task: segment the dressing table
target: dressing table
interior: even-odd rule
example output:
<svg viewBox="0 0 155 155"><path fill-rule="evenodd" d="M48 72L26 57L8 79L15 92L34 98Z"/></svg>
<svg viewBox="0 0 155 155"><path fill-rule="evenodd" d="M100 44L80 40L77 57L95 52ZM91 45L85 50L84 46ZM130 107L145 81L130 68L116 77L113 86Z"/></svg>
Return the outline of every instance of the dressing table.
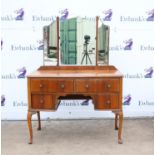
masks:
<svg viewBox="0 0 155 155"><path fill-rule="evenodd" d="M35 71L27 76L28 100L28 107L27 120L30 138L29 143L31 144L33 143L32 120L32 115L37 113L38 121L38 130L41 130L40 111L48 111L55 112L59 106L60 101L63 99L92 99L94 110L107 111L112 111L115 115L115 129L118 130L118 143L122 145L122 123L123 119L122 102L122 78L123 76L116 67L108 64L109 38L109 27L102 25L100 30L99 23L99 17L96 17L95 24L95 31L90 33L87 32L87 38L85 34L81 35L84 40L82 51L80 56L78 51L81 51L81 48L78 49L77 44L79 43L74 44L74 40L78 41L78 39L74 36L79 36L77 30L79 26L75 21L78 19L71 19L71 21L60 21L58 17L57 17L56 21L49 26L44 28L44 46L44 65L40 67ZM67 33L70 38L68 38L68 50L64 49L66 45L62 45L66 40L61 39L66 32L62 32L62 26L67 25L69 29ZM95 36L91 46L86 46L90 44L89 39L93 38L93 34ZM52 60L56 65L46 65ZM62 58L67 51L68 58ZM51 36L54 38L55 42L51 40ZM93 57L89 56L94 52L95 50ZM72 56L69 56L72 50ZM103 43L106 46L102 46ZM95 60L92 58L95 57ZM92 27L94 26L92 23ZM82 25L83 27L86 25Z"/></svg>

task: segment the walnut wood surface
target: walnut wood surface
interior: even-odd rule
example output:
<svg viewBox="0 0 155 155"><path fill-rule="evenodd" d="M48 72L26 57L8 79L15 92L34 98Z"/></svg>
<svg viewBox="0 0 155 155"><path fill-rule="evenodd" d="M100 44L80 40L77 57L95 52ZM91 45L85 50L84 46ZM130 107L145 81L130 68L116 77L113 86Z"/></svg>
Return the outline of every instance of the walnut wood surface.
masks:
<svg viewBox="0 0 155 155"><path fill-rule="evenodd" d="M121 139L123 117L122 106L122 79L123 75L113 66L55 66L41 66L38 70L28 75L28 113L27 117L28 121L28 125L30 136L30 143L32 143L32 131L31 118L33 113L37 111L38 119L38 128L41 129L40 120L40 111L55 111L58 107L61 99L70 99L70 97L73 99L85 99L85 98L93 100L94 108L96 110L101 110L105 111L107 110L115 112L115 129L119 128L118 129L118 143L122 143L122 137Z"/></svg>
<svg viewBox="0 0 155 155"><path fill-rule="evenodd" d="M58 66L41 66L38 70L28 75L27 77L60 77L91 77L122 77L123 75L113 66Z"/></svg>

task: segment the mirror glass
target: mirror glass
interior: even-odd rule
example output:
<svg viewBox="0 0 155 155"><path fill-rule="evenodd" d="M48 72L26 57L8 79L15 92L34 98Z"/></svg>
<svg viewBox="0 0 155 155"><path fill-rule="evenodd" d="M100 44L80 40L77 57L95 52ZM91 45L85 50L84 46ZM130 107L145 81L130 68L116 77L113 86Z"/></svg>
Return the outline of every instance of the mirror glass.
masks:
<svg viewBox="0 0 155 155"><path fill-rule="evenodd" d="M97 32L98 30L97 34L98 32L97 38L98 36L98 42L97 44L98 48L97 46L98 50L97 63L99 65L108 65L109 63L109 33L110 31L109 26L103 24L101 20L99 18L98 23L98 28Z"/></svg>
<svg viewBox="0 0 155 155"><path fill-rule="evenodd" d="M43 62L45 66L56 65L57 65L58 60L57 57L58 49L57 44L58 40L57 37L58 39L57 22L56 20L49 25L43 27L43 39L44 47L43 58Z"/></svg>
<svg viewBox="0 0 155 155"><path fill-rule="evenodd" d="M44 26L43 30L44 52L44 65L63 65L61 66L71 65L86 66L86 65L90 66L101 65L108 65L109 61L109 27L103 24L99 18L100 17L92 18L86 18L78 17L62 20L61 20L57 17L58 18L49 25L45 26Z"/></svg>
<svg viewBox="0 0 155 155"><path fill-rule="evenodd" d="M60 42L59 40L60 46L60 65L96 65L96 38L95 40L96 34L96 19L89 20L85 18L77 17L76 18L72 18L65 20L60 20Z"/></svg>

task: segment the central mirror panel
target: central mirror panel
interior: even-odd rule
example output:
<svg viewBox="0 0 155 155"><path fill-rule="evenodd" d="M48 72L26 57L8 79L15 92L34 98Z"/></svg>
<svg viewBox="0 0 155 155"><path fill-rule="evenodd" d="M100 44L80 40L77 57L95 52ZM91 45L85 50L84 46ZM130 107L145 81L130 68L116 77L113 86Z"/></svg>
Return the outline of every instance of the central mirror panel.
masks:
<svg viewBox="0 0 155 155"><path fill-rule="evenodd" d="M78 17L76 18L72 18L67 20L61 21L60 22L60 42L59 40L60 46L60 65L96 65L96 20L89 20L84 18Z"/></svg>
<svg viewBox="0 0 155 155"><path fill-rule="evenodd" d="M44 52L44 56L43 61L45 66L50 65L66 66L70 65L75 66L89 66L104 65L108 65L109 61L109 27L103 24L99 18L100 17L92 18L86 18L78 17L62 20L60 20L58 16L55 21L53 21L50 25L44 26L43 30Z"/></svg>

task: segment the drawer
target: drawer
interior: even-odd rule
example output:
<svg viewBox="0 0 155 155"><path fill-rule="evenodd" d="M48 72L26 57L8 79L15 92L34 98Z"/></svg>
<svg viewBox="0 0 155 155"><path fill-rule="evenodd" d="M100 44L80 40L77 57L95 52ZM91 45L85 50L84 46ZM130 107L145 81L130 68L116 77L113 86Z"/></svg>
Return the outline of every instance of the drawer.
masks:
<svg viewBox="0 0 155 155"><path fill-rule="evenodd" d="M119 109L119 98L118 94L98 94L96 100L97 98L96 102L97 101L95 104L95 109Z"/></svg>
<svg viewBox="0 0 155 155"><path fill-rule="evenodd" d="M119 92L120 87L119 83L119 79L104 79L100 80L97 80L97 85L96 83L97 91L98 92L100 93L105 92Z"/></svg>
<svg viewBox="0 0 155 155"><path fill-rule="evenodd" d="M80 79L82 80L76 80L75 83L75 91L78 93L86 93L89 92L87 93L92 93L96 92L96 80L88 80L90 79L86 80Z"/></svg>
<svg viewBox="0 0 155 155"><path fill-rule="evenodd" d="M59 80L55 79L31 79L31 91L34 92L72 92L73 90L73 80L63 80L59 79L61 80L57 79Z"/></svg>
<svg viewBox="0 0 155 155"><path fill-rule="evenodd" d="M55 92L57 87L57 80L45 79L31 79L31 91L34 92Z"/></svg>
<svg viewBox="0 0 155 155"><path fill-rule="evenodd" d="M72 93L74 90L74 85L73 80L58 80L57 83L57 89L56 87L57 92L59 92Z"/></svg>
<svg viewBox="0 0 155 155"><path fill-rule="evenodd" d="M54 110L55 109L55 105L54 100L52 95L48 94L40 95L42 94L33 94L31 97L31 107L34 109L51 109L49 110L53 109Z"/></svg>

